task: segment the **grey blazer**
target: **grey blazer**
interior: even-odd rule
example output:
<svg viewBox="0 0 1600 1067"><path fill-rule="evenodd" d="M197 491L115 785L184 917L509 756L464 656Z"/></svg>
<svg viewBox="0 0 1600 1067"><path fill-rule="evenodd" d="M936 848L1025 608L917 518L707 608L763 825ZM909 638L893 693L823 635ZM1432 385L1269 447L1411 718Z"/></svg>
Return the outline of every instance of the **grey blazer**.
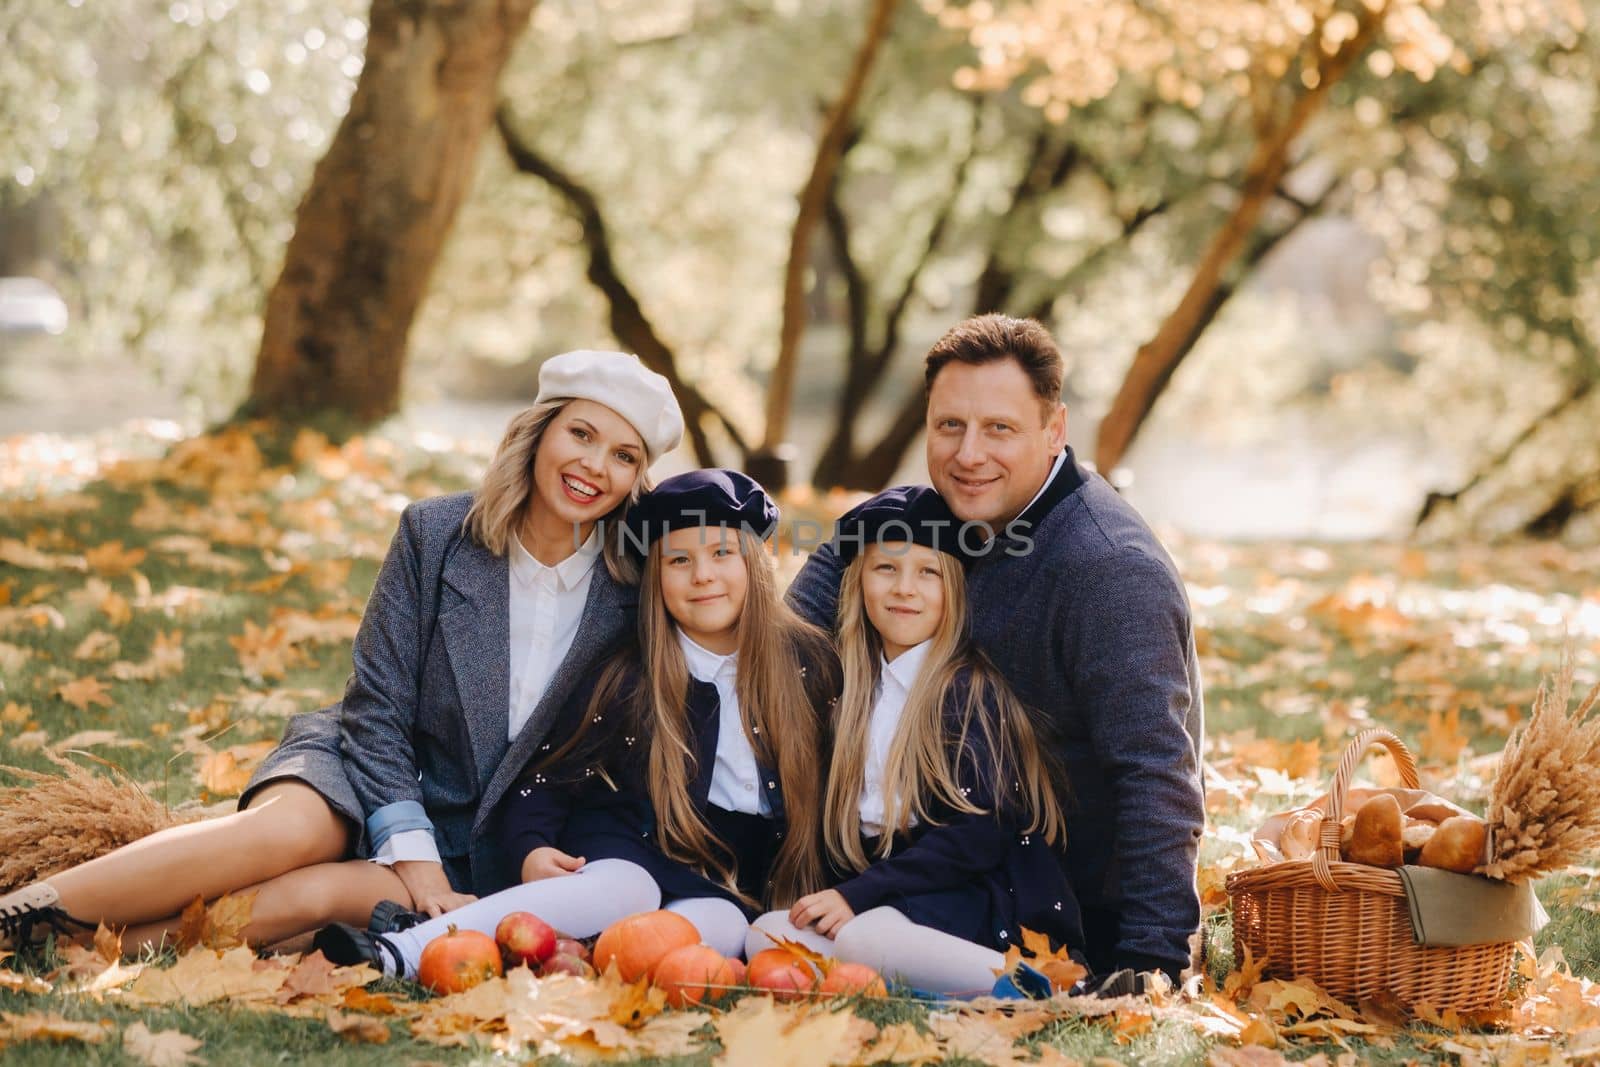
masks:
<svg viewBox="0 0 1600 1067"><path fill-rule="evenodd" d="M596 562L577 635L537 707L514 741L509 741L509 562L482 547L461 529L472 496L465 493L419 501L406 508L370 599L353 647L354 668L338 711L344 771L364 812L362 852L369 852L395 831L430 827L453 883L482 895L515 881L516 873L503 870L502 850L493 839L494 812L506 790L540 747L575 685L630 633L636 616L637 589L614 582L603 561Z"/></svg>

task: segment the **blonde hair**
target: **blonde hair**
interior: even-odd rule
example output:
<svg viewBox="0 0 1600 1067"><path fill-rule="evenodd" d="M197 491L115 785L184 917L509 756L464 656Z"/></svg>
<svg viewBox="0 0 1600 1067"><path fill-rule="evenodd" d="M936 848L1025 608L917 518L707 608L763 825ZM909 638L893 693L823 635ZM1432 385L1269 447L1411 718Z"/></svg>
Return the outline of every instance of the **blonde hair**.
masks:
<svg viewBox="0 0 1600 1067"><path fill-rule="evenodd" d="M657 845L668 857L695 868L750 906L783 907L824 885L821 851L821 786L815 763L822 749L821 701L836 691L837 677L828 635L796 614L781 598L775 566L757 535L741 528L737 536L748 573L746 596L737 625L737 674L735 690L745 734L761 766L776 769L787 824L771 868L770 890L760 902L739 890L737 857L700 816L689 789L699 769L688 714L689 669L660 585L664 538L651 544L643 568L638 626L639 647L617 655L603 671L577 733L540 766L587 762L605 742L589 729L607 709L622 704L638 738L647 743L646 779L657 826ZM804 670L826 675L807 679Z"/></svg>
<svg viewBox="0 0 1600 1067"><path fill-rule="evenodd" d="M961 791L962 763L975 760L973 741L981 741L988 754L985 765L969 767L981 778L994 783L995 816L1013 811L1027 821L1026 832L1040 833L1052 844L1062 837L1064 822L1053 783L1054 768L1042 749L1028 712L999 674L967 640L965 575L949 556L940 554L945 608L925 661L912 686L889 749L884 780L884 829L874 858L863 849L859 803L865 780L870 724L882 657L882 642L865 611L862 580L866 554L862 553L846 569L840 589L838 639L844 682L835 717L833 747L824 806L824 839L828 857L844 869L860 871L890 854L895 833L909 830L913 814L924 825L938 825L932 813L937 804L963 814L989 814ZM967 680L953 729L945 720L946 699L962 674Z"/></svg>
<svg viewBox="0 0 1600 1067"><path fill-rule="evenodd" d="M471 537L497 556L505 556L528 508L538 506L534 480L534 461L546 430L570 401L563 398L534 405L513 416L484 475L464 521L464 528ZM635 481L626 497L598 522L604 561L613 580L630 585L638 581L637 565L625 550L624 539L610 534L621 524L627 508L651 487L646 463L640 463Z"/></svg>

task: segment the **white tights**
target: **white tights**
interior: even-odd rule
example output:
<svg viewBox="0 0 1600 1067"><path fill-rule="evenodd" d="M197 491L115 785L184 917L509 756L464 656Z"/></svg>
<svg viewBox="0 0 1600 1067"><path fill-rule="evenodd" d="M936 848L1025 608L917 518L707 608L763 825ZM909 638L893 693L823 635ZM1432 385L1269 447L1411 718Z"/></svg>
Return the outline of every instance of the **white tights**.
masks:
<svg viewBox="0 0 1600 1067"><path fill-rule="evenodd" d="M832 940L813 929L796 928L788 919L786 911L772 911L761 916L751 925L745 947L751 956L783 939L797 941L824 955L868 965L906 985L926 991L953 994L989 993L1005 961L1002 953L913 921L895 908L880 907L866 911L844 924Z"/></svg>
<svg viewBox="0 0 1600 1067"><path fill-rule="evenodd" d="M623 917L660 908L660 890L648 872L637 864L621 859L598 859L572 873L514 886L401 932L384 935L384 940L398 950L404 963L404 977L415 977L423 947L450 927L475 930L492 936L500 920L514 911L530 911L565 936L583 938L592 937ZM738 906L722 898L689 898L672 903L668 909L682 914L698 928L704 942L732 957L742 951L749 926Z"/></svg>

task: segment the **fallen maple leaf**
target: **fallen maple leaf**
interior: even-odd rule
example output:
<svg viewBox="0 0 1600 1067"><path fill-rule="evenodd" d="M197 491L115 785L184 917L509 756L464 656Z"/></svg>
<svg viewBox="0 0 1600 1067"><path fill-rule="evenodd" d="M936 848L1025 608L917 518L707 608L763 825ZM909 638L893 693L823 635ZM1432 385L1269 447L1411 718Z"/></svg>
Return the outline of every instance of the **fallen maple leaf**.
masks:
<svg viewBox="0 0 1600 1067"><path fill-rule="evenodd" d="M1024 928L1022 928L1022 945L1012 945L1005 955L1002 973L1008 972L1022 961L1042 973L1050 980L1052 989L1056 993L1067 992L1088 974L1087 968L1072 958L1064 945L1059 949L1052 949L1049 936Z"/></svg>
<svg viewBox="0 0 1600 1067"><path fill-rule="evenodd" d="M84 554L84 560L89 568L103 575L114 576L124 574L131 570L147 557L146 549L139 548L128 549L119 540L105 543L88 550Z"/></svg>
<svg viewBox="0 0 1600 1067"><path fill-rule="evenodd" d="M80 660L103 659L115 658L120 652L120 641L113 635L103 630L95 630L88 634L75 648L72 653L73 658Z"/></svg>
<svg viewBox="0 0 1600 1067"><path fill-rule="evenodd" d="M389 1041L391 1034L388 1024L370 1016L351 1012L342 1012L330 1009L327 1014L326 1019L331 1030L348 1042L361 1043L383 1044Z"/></svg>
<svg viewBox="0 0 1600 1067"><path fill-rule="evenodd" d="M70 1020L57 1013L38 1013L18 1014L0 1011L0 1049L9 1044L35 1040L74 1041L85 1043L101 1043L113 1032L113 1025L108 1021L86 1021Z"/></svg>
<svg viewBox="0 0 1600 1067"><path fill-rule="evenodd" d="M91 704L111 707L112 701L108 691L98 679L92 676L88 676L63 684L55 692L61 699L83 711L87 711Z"/></svg>
<svg viewBox="0 0 1600 1067"><path fill-rule="evenodd" d="M256 893L252 891L238 894L225 894L208 907L199 895L181 912L177 943L178 950L185 953L198 945L219 950L244 945L243 930L249 923Z"/></svg>
<svg viewBox="0 0 1600 1067"><path fill-rule="evenodd" d="M151 1067L182 1067L205 1062L192 1054L202 1046L202 1042L175 1029L153 1032L142 1022L134 1022L123 1031L123 1049L127 1054Z"/></svg>
<svg viewBox="0 0 1600 1067"><path fill-rule="evenodd" d="M908 1022L902 1022L883 1027L877 1034L857 1055L854 1062L860 1065L886 1063L906 1065L912 1067L941 1062L947 1058L943 1044L931 1031L923 1030Z"/></svg>
<svg viewBox="0 0 1600 1067"><path fill-rule="evenodd" d="M130 1003L151 1005L179 1003L198 1005L226 999L242 1003L272 1003L288 975L287 967L269 960L258 961L251 949L241 946L222 952L201 946L192 949L180 957L172 967L164 969L147 968L126 991Z"/></svg>
<svg viewBox="0 0 1600 1067"><path fill-rule="evenodd" d="M744 998L735 1008L716 1019L714 1026L723 1051L712 1061L719 1067L742 1067L749 1064L760 1064L764 1067L826 1067L836 1061L838 1050L845 1044L851 1029L851 1012L812 1011L809 1007L785 1005L781 1008L768 996Z"/></svg>
<svg viewBox="0 0 1600 1067"><path fill-rule="evenodd" d="M277 741L265 740L235 746L208 754L197 767L197 776L204 791L214 797L235 796L242 792L257 765L277 745Z"/></svg>
<svg viewBox="0 0 1600 1067"><path fill-rule="evenodd" d="M353 987L345 990L342 1001L344 1007L354 1011L359 1011L377 1015L399 1015L401 1010L386 994L374 994L361 987Z"/></svg>
<svg viewBox="0 0 1600 1067"><path fill-rule="evenodd" d="M41 994L49 993L53 988L50 982L33 975L28 975L0 968L0 991L16 993Z"/></svg>
<svg viewBox="0 0 1600 1067"><path fill-rule="evenodd" d="M261 680L280 678L290 669L305 660L303 653L290 642L286 631L275 625L262 628L247 620L242 633L227 639L238 654L240 664L247 676Z"/></svg>

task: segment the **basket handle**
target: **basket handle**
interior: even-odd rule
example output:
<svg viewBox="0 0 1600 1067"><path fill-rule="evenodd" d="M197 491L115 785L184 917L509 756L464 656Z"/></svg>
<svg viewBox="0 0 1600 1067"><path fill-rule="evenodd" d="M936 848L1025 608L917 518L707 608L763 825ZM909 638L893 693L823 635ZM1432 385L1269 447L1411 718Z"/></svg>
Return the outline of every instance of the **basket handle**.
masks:
<svg viewBox="0 0 1600 1067"><path fill-rule="evenodd" d="M1352 740L1345 749L1335 774L1329 796L1329 812L1322 822L1319 837L1319 848L1313 855L1313 875L1322 887L1330 891L1338 891L1329 864L1339 861L1342 821L1347 794L1357 767L1370 748L1380 744L1396 761L1403 785L1414 790L1421 785L1414 757L1398 736L1383 728L1369 728Z"/></svg>

